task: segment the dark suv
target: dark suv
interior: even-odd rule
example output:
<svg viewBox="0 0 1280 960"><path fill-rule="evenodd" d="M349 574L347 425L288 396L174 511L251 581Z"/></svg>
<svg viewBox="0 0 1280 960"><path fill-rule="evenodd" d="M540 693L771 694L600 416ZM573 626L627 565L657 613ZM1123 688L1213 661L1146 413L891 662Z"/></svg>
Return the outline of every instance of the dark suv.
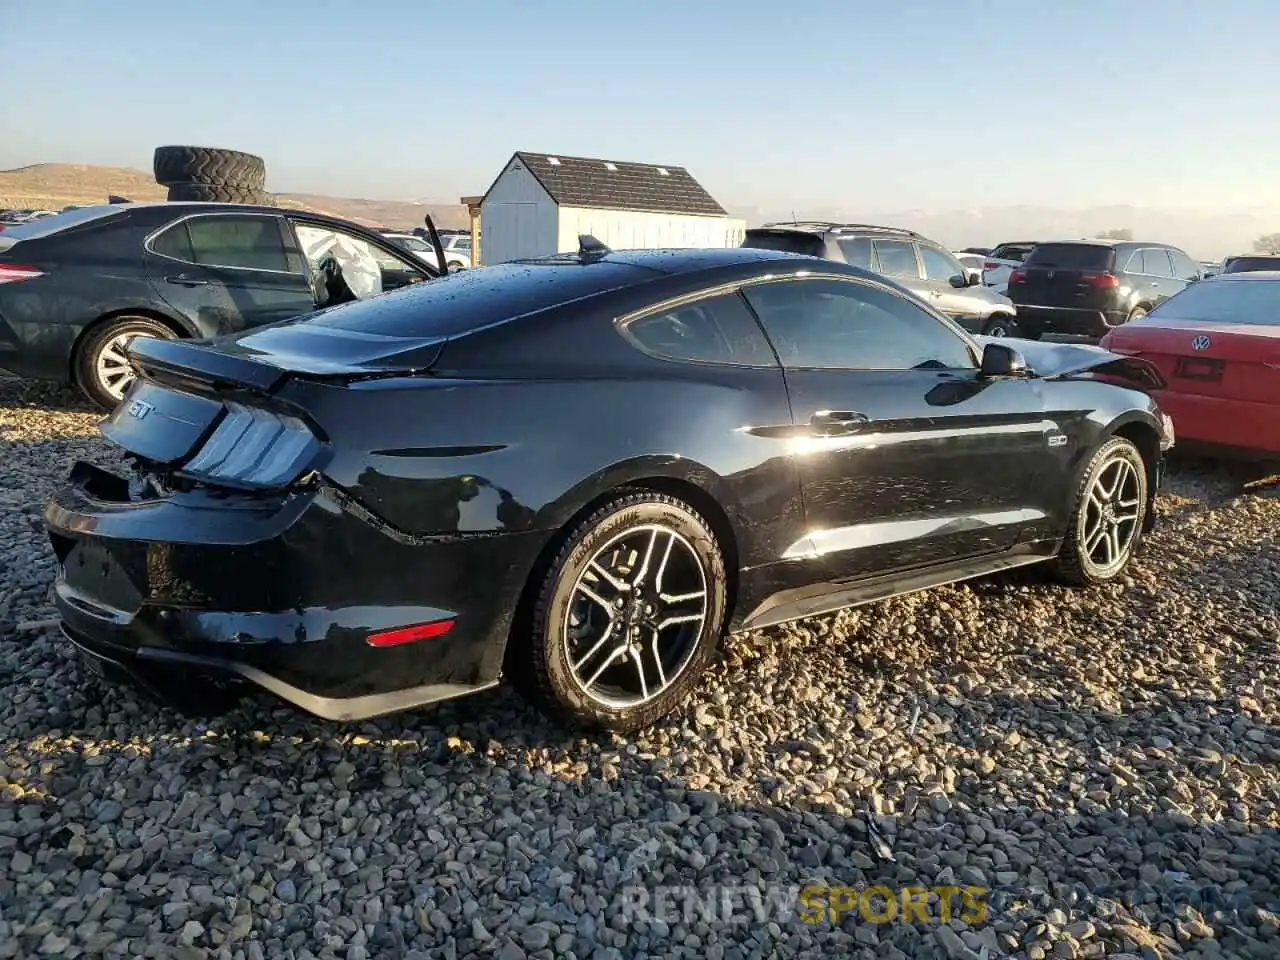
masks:
<svg viewBox="0 0 1280 960"><path fill-rule="evenodd" d="M846 263L888 277L968 330L993 336L1018 335L1015 311L1009 299L982 285L981 277L965 269L951 252L921 235L908 230L873 225L824 222L772 223L746 231L743 247L798 253Z"/></svg>
<svg viewBox="0 0 1280 960"><path fill-rule="evenodd" d="M1202 277L1202 268L1181 249L1166 244L1132 241L1084 240L1038 243L1020 266L1009 275L1008 294L1017 309L1021 336L1035 340L1047 332L1099 338L1114 327L1145 315L1160 303Z"/></svg>

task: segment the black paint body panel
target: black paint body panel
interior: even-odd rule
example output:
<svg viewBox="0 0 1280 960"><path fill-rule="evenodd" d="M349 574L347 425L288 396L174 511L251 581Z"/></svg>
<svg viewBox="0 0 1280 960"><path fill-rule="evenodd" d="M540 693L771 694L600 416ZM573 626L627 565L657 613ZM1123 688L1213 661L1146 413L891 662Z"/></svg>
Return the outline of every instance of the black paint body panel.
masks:
<svg viewBox="0 0 1280 960"><path fill-rule="evenodd" d="M930 569L975 571L1009 565L1009 557L1050 556L1063 536L1080 472L1100 442L1119 428L1141 439L1156 477L1160 414L1146 394L1076 374L1062 378L982 378L976 371L842 372L668 361L645 354L617 332L616 319L669 298L801 270L861 278L855 268L762 250L623 253L609 259L637 266L628 283L511 321L448 336L426 370L409 365L398 375L370 354L341 374L335 356L324 363L328 374L289 372L290 328L316 343L305 319L192 349L183 384L168 379L177 366L140 380L133 395L150 397L157 431L186 429L166 415L164 389L212 399L237 391L246 401L297 414L324 442L316 467L286 489L242 494L207 487L137 497L124 480L84 466L50 503L45 516L65 573L58 583L58 607L76 638L121 656L146 645L245 661L312 693L339 698L438 683L481 684L499 677L516 607L539 567L581 515L624 486L643 485L681 496L707 515L722 542L733 581L730 629L740 628L767 607L776 621L781 597L856 594L850 583L927 583ZM369 632L422 622L437 615L457 618L446 636L385 650L364 643ZM808 427L811 412L845 406L868 412L871 422L852 439L817 436ZM255 375L215 385L231 356L253 356ZM192 438L150 438L150 449L183 450ZM559 270L591 270L575 261L542 265L551 283ZM180 470L183 454L147 468ZM410 310L416 292L389 295ZM1080 365L1117 359L1101 350ZM282 377L257 375L278 363ZM428 285L448 292L450 276ZM388 358L404 346L388 342Z"/></svg>

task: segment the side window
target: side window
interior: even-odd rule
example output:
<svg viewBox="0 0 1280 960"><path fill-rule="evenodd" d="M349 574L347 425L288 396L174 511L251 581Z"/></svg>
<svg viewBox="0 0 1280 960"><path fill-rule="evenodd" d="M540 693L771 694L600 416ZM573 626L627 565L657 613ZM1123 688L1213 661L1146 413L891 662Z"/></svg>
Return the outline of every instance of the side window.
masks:
<svg viewBox="0 0 1280 960"><path fill-rule="evenodd" d="M1199 278L1201 272L1198 264L1191 260L1189 256L1180 251L1170 250L1168 252L1173 263L1175 276L1182 280L1189 281Z"/></svg>
<svg viewBox="0 0 1280 960"><path fill-rule="evenodd" d="M920 249L927 279L933 281L948 282L951 277L964 274L964 269L961 264L948 254L941 250L927 245L921 245Z"/></svg>
<svg viewBox="0 0 1280 960"><path fill-rule="evenodd" d="M640 348L665 359L757 366L776 367L777 362L763 333L740 295L733 293L718 295L639 317L627 322L623 330Z"/></svg>
<svg viewBox="0 0 1280 960"><path fill-rule="evenodd" d="M295 231L304 257L313 276L319 278L328 294L321 300L322 304L342 302L347 299L366 299L388 290L426 279L425 271L409 263L410 253L394 254L390 250L344 231L316 224L295 222Z"/></svg>
<svg viewBox="0 0 1280 960"><path fill-rule="evenodd" d="M1144 272L1148 275L1165 278L1173 277L1174 274L1168 253L1162 248L1147 248L1144 252L1144 262L1145 268Z"/></svg>
<svg viewBox="0 0 1280 960"><path fill-rule="evenodd" d="M876 239L873 244L878 264L878 271L886 276L919 279L919 271L915 255L914 243L904 241Z"/></svg>
<svg viewBox="0 0 1280 960"><path fill-rule="evenodd" d="M745 287L744 293L772 341L784 367L876 370L971 369L976 365L965 341L921 308L902 297L874 285L848 281L815 279L774 282Z"/></svg>
<svg viewBox="0 0 1280 960"><path fill-rule="evenodd" d="M156 254L187 262L193 262L193 257L190 238L188 230L188 220L184 219L170 225L151 239L150 248Z"/></svg>
<svg viewBox="0 0 1280 960"><path fill-rule="evenodd" d="M192 262L209 266L291 272L281 232L279 218L269 216L229 214L191 217L186 222Z"/></svg>
<svg viewBox="0 0 1280 960"><path fill-rule="evenodd" d="M872 270L872 247L870 238L863 237L859 238L842 238L837 241L847 263L867 270Z"/></svg>

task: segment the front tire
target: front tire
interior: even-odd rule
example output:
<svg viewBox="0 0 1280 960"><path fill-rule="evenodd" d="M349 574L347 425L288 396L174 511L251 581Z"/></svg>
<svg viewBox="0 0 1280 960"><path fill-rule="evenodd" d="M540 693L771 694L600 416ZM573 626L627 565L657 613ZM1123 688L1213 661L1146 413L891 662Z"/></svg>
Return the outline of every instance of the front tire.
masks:
<svg viewBox="0 0 1280 960"><path fill-rule="evenodd" d="M78 350L75 363L75 378L84 393L94 402L105 409L112 409L118 404L135 378L124 350L134 337L176 339L174 332L163 323L146 317L126 316L109 321L90 332Z"/></svg>
<svg viewBox="0 0 1280 960"><path fill-rule="evenodd" d="M526 688L537 706L556 719L576 725L626 732L649 726L682 704L713 655L723 627L727 600L725 567L721 548L706 521L686 502L657 492L643 491L619 496L592 513L572 530L542 583L533 613Z"/></svg>
<svg viewBox="0 0 1280 960"><path fill-rule="evenodd" d="M1055 563L1058 576L1072 586L1086 586L1111 581L1122 575L1130 563L1139 544L1148 506L1148 484L1146 464L1136 446L1124 437L1113 437L1101 445L1085 470L1079 485L1067 535Z"/></svg>
<svg viewBox="0 0 1280 960"><path fill-rule="evenodd" d="M1131 310L1126 320L1128 324L1148 315L1148 309L1144 306L1137 306Z"/></svg>

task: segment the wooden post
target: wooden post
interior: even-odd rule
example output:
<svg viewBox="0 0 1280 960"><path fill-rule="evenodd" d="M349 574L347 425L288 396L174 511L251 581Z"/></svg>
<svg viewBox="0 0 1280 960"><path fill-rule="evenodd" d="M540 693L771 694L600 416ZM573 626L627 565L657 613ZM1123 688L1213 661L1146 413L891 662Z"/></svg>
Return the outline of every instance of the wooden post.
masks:
<svg viewBox="0 0 1280 960"><path fill-rule="evenodd" d="M467 206L469 215L472 244L471 263L473 267L481 265L480 237L481 233L481 207L484 196L465 196L459 199Z"/></svg>

